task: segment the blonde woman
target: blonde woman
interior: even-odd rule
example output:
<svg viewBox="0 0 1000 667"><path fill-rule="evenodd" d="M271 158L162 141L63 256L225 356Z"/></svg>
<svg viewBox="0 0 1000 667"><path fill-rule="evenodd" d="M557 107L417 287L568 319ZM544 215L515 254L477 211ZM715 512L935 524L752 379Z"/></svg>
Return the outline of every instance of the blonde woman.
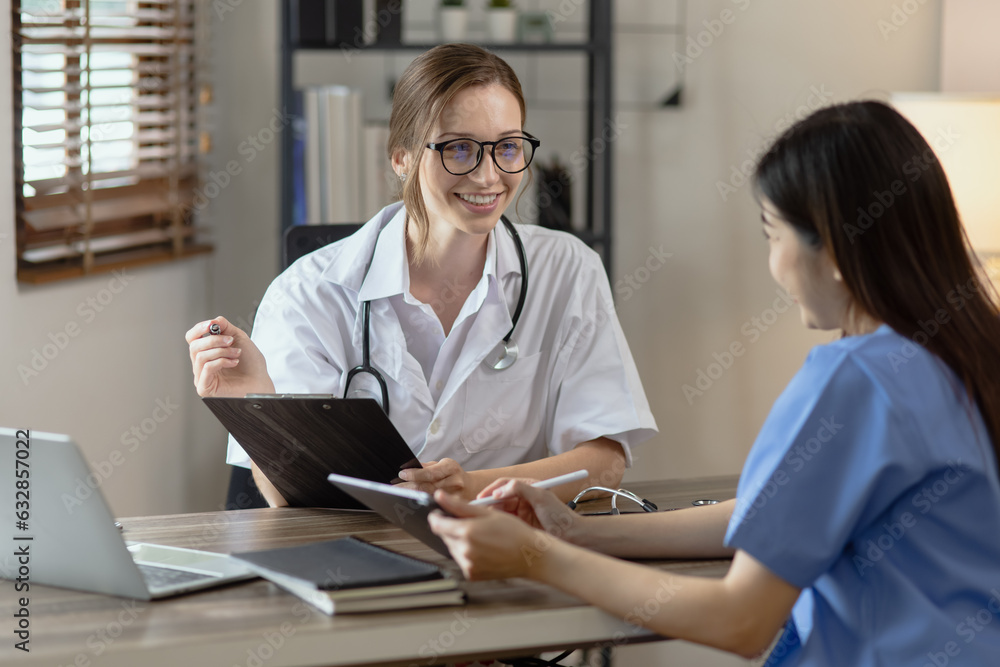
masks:
<svg viewBox="0 0 1000 667"><path fill-rule="evenodd" d="M395 86L387 151L402 188L402 201L384 208L351 237L305 256L272 282L260 306L251 338L221 317L196 324L187 334L196 386L202 397L276 392L375 396L424 467L399 474L408 485L430 491L441 489L469 498L490 490L497 478L545 478L583 468L591 472L591 479L560 490L569 496L589 484L616 485L630 460L630 448L653 435L656 428L631 355L614 312L608 281L598 256L573 236L532 226L497 224L514 199L540 141L525 131L525 102L516 75L504 60L474 45L451 44L434 48L415 59ZM272 506L285 503L254 465L254 477ZM365 332L370 334L370 361L378 374L350 372L362 363ZM248 466L246 454L231 440L228 462ZM221 334L204 337L212 323L220 324ZM516 343L516 358L506 352Z"/></svg>

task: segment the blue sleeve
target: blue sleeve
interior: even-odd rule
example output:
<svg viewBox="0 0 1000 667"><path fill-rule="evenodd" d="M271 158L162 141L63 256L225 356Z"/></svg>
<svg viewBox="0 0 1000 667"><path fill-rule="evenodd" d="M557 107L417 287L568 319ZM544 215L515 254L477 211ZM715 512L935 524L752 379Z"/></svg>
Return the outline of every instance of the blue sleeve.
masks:
<svg viewBox="0 0 1000 667"><path fill-rule="evenodd" d="M726 535L726 545L749 553L778 576L797 587L806 588L831 567L859 531L883 513L908 488L923 476L916 468L922 456L906 448L921 447L880 386L843 352L829 347L815 349L773 407L747 459L739 485L736 505Z"/></svg>

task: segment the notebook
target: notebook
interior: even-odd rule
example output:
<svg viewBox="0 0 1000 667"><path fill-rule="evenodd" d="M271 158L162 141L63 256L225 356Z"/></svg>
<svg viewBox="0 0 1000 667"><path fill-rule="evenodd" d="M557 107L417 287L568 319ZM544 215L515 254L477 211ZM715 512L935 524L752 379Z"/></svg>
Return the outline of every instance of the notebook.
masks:
<svg viewBox="0 0 1000 667"><path fill-rule="evenodd" d="M92 472L74 442L66 435L0 428L0 496L6 500L0 504L0 540L6 546L0 558L0 578L16 580L26 567L31 584L41 584L147 600L171 596L257 576L249 567L225 554L144 543L126 544L99 489L105 476ZM128 459L109 474L127 474Z"/></svg>
<svg viewBox="0 0 1000 667"><path fill-rule="evenodd" d="M211 397L202 399L205 404L240 444L252 460L291 506L364 509L356 500L327 483L326 474L332 472L387 483L397 479L401 469L421 466L419 462L376 401L369 398L345 399L329 395L291 394L251 394L245 397Z"/></svg>
<svg viewBox="0 0 1000 667"><path fill-rule="evenodd" d="M233 557L243 561L257 573L329 614L362 612L462 604L464 595L457 582L432 564L387 550L353 537L298 546L259 551L236 553Z"/></svg>

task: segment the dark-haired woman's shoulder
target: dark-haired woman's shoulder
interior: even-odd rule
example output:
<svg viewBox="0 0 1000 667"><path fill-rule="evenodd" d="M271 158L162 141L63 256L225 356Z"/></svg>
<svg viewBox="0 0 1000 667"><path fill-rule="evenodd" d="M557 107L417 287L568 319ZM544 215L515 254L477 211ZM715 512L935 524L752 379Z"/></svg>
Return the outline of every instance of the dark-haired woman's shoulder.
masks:
<svg viewBox="0 0 1000 667"><path fill-rule="evenodd" d="M793 382L796 386L794 393L813 392L815 401L835 403L864 419L884 419L888 429L886 446L897 446L905 439L904 448L913 453L922 451L932 458L963 456L981 458L982 448L979 444L985 434L980 416L961 383L945 362L910 337L902 335L884 324L871 334L847 337L813 349L799 374Z"/></svg>

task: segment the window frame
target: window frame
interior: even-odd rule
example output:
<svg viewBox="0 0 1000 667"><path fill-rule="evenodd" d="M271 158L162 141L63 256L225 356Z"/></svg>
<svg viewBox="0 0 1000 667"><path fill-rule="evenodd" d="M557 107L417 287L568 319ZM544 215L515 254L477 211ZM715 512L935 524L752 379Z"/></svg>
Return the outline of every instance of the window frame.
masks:
<svg viewBox="0 0 1000 667"><path fill-rule="evenodd" d="M173 261L213 251L196 219L207 201L202 190L205 155L212 146L203 121L212 96L206 73L207 47L205 4L194 0L121 0L124 10L120 15L91 13L92 8L114 4L108 0L12 0L15 208L18 282L37 284L108 272L122 268ZM50 178L25 182L24 108L38 103L30 99L39 92L64 92L62 159L63 175ZM40 51L65 54L62 85L48 88L25 84L24 72L44 73L57 70L26 68L21 54ZM130 142L125 170L93 170L98 142ZM103 52L132 53L131 64L100 69L92 55ZM99 102L101 89L129 88L129 98L121 102ZM123 120L103 120L92 112L102 106L130 110ZM107 85L99 83L102 72L129 72L130 83ZM130 137L101 139L101 130L129 123ZM29 23L22 23L22 8L27 6ZM61 125L58 123L30 125L29 129Z"/></svg>

